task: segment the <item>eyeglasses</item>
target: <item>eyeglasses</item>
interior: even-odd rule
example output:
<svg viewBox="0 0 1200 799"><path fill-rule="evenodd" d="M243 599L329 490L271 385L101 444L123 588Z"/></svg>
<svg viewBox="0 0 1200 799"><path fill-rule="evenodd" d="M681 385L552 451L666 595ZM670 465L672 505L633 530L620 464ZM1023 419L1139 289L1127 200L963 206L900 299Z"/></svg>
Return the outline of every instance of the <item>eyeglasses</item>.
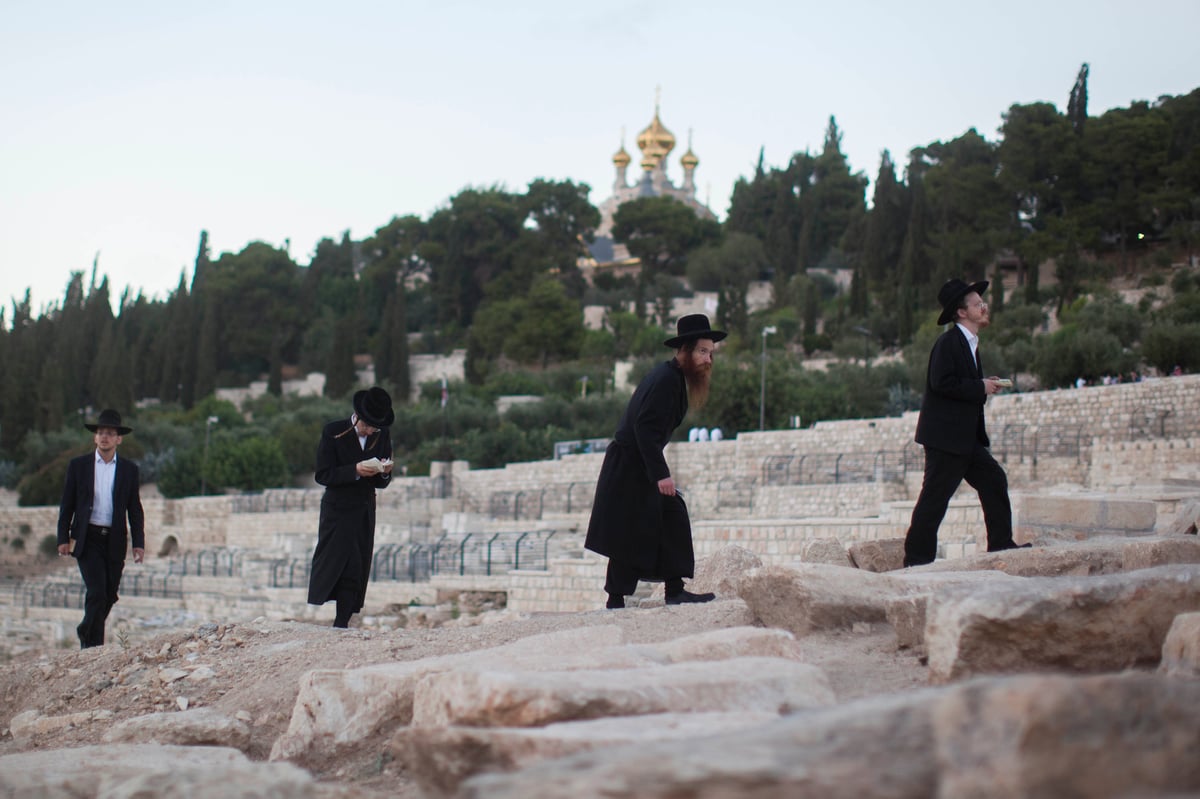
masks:
<svg viewBox="0 0 1200 799"><path fill-rule="evenodd" d="M981 302L976 304L966 306L969 308L973 308L986 309L989 307L987 302Z"/></svg>

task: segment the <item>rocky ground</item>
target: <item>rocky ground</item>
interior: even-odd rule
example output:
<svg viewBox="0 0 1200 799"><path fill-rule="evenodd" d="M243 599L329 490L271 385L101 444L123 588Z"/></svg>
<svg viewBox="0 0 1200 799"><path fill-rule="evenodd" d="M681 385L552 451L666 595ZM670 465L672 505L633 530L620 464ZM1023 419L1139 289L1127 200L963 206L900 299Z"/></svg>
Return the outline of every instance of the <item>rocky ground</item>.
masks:
<svg viewBox="0 0 1200 799"><path fill-rule="evenodd" d="M648 599L650 607L576 614L549 614L520 618L501 611L463 618L439 628L381 632L360 628L341 630L305 623L256 621L224 625L206 624L188 633L168 634L123 649L117 642L91 650L30 653L0 669L0 725L30 709L44 717L77 719L71 726L50 728L17 742L6 728L0 741L0 756L17 752L99 745L106 731L122 720L157 712L206 707L247 722L252 733L247 753L253 760L266 760L276 738L288 727L301 676L312 669L353 668L380 663L408 661L495 647L531 635L573 628L616 624L631 643L648 643L748 623L746 605L739 600L723 600L707 605L667 607ZM924 685L927 671L914 655L897 652L894 633L884 625L862 625L855 631L837 631L808 636L801 642L806 661L825 669L840 700ZM339 764L312 764L315 776L324 783L355 788L355 794L400 797L420 795L404 772L388 755L388 740L378 740Z"/></svg>
<svg viewBox="0 0 1200 799"><path fill-rule="evenodd" d="M298 621L210 624L137 642L115 640L96 650L29 652L0 668L0 796L249 798L254 797L460 799L596 796L633 799L723 799L730 796L785 797L1123 797L1195 796L1200 787L1200 541L1193 535L1102 540L983 555L896 571L897 542L865 544L854 551L855 568L824 563L765 566L745 550L730 546L702 564L692 587L719 593L710 604L663 606L660 594L641 593L625 610L521 616L502 609L459 615L415 608L401 630L396 620L368 615L347 631ZM459 607L487 607L459 597Z"/></svg>

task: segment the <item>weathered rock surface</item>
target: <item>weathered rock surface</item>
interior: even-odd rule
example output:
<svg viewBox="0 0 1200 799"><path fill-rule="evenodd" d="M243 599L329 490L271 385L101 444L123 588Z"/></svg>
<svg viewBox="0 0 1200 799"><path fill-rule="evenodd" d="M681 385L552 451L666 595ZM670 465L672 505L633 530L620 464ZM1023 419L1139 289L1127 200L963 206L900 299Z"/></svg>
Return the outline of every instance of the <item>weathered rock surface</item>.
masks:
<svg viewBox="0 0 1200 799"><path fill-rule="evenodd" d="M1168 631L1164 644L1160 672L1169 675L1188 677L1200 677L1200 612L1181 614L1175 617Z"/></svg>
<svg viewBox="0 0 1200 799"><path fill-rule="evenodd" d="M886 620L887 603L909 592L908 586L894 577L857 569L817 564L800 563L789 566L770 566L749 571L739 583L740 594L758 622L803 636L814 630L850 628L857 622L878 622Z"/></svg>
<svg viewBox="0 0 1200 799"><path fill-rule="evenodd" d="M1081 672L1098 672L1159 663L1164 641L1175 615L1200 609L1200 565L1176 565L1103 576L1053 579L1034 578L1018 583L997 583L950 589L929 601L925 634L931 681L940 682L985 673L1007 673L1045 669Z"/></svg>
<svg viewBox="0 0 1200 799"><path fill-rule="evenodd" d="M836 698L821 668L784 659L747 657L716 661L692 662L635 669L561 672L491 671L456 671L428 676L417 685L413 709L413 726L539 727L557 722L674 712L759 711L780 713L832 704Z"/></svg>
<svg viewBox="0 0 1200 799"><path fill-rule="evenodd" d="M15 740L27 740L37 735L56 732L71 727L79 727L109 720L115 715L109 710L84 711L59 715L42 715L36 710L28 710L18 714L9 721L9 731Z"/></svg>
<svg viewBox="0 0 1200 799"><path fill-rule="evenodd" d="M1002 571L1011 575L1029 577L1079 576L1111 574L1174 563L1200 563L1200 540L1180 536L1174 537L1144 536L1140 537L1104 537L1043 547L1039 546L937 561L911 570L919 573L982 570Z"/></svg>
<svg viewBox="0 0 1200 799"><path fill-rule="evenodd" d="M27 752L0 757L0 797L44 797L69 799L142 799L146 797L175 796L193 799L265 799L269 797L286 797L300 799L329 799L354 795L344 790L320 785L306 772L290 764L253 763L240 752L232 748L166 746L147 744L116 744L80 747L74 749Z"/></svg>
<svg viewBox="0 0 1200 799"><path fill-rule="evenodd" d="M899 572L893 576L911 587L912 593L889 600L886 605L886 617L897 635L897 646L903 649L910 648L919 654L925 654L924 642L927 610L929 599L956 587L969 587L977 585L1007 583L1026 579L995 571L937 572L930 573L912 569Z"/></svg>
<svg viewBox="0 0 1200 799"><path fill-rule="evenodd" d="M274 742L271 759L294 759L319 749L330 752L408 724L412 718L414 690L420 681L430 675L453 670L474 670L500 667L515 670L625 669L693 660L710 660L750 656L798 658L798 647L793 637L784 631L743 627L725 628L654 644L624 645L620 629L615 626L596 626L530 637L503 646L451 656L345 670L312 671L303 678L288 730Z"/></svg>
<svg viewBox="0 0 1200 799"><path fill-rule="evenodd" d="M250 728L248 724L208 708L200 708L179 712L156 713L125 720L115 725L106 732L102 739L106 743L148 743L193 746L212 746L231 747L247 753L250 745Z"/></svg>
<svg viewBox="0 0 1200 799"><path fill-rule="evenodd" d="M524 638L503 646L440 657L346 670L314 670L303 677L288 730L275 741L270 756L272 760L293 759L320 749L330 755L341 747L409 723L412 717L414 688L424 677L444 671L501 664L519 668L596 668L598 661L595 653L602 649L612 649L622 642L622 632L615 625L575 629ZM645 656L632 650L614 652L606 664L613 668L646 665ZM556 653L551 662L546 652Z"/></svg>
<svg viewBox="0 0 1200 799"><path fill-rule="evenodd" d="M688 586L689 590L696 592L715 592L719 598L733 598L738 596L738 584L743 576L748 572L763 565L762 559L750 550L734 545L729 545L722 548L697 563L695 577Z"/></svg>
<svg viewBox="0 0 1200 799"><path fill-rule="evenodd" d="M724 713L671 713L552 724L542 728L408 727L397 732L390 745L390 752L418 782L425 793L432 797L452 796L464 779L476 774L515 771L539 761L604 747L709 736L719 731L724 734L779 720L778 714L767 712L728 712Z"/></svg>
<svg viewBox="0 0 1200 799"><path fill-rule="evenodd" d="M904 538L852 542L849 546L848 551L852 564L857 568L874 572L885 572L898 570L903 568L904 553Z"/></svg>
<svg viewBox="0 0 1200 799"><path fill-rule="evenodd" d="M805 541L801 548L800 561L810 563L818 563L846 567L854 566L845 546L837 538L822 538Z"/></svg>
<svg viewBox="0 0 1200 799"><path fill-rule="evenodd" d="M979 679L964 684L864 700L828 709L804 712L762 726L686 741L638 744L595 750L533 765L516 773L479 775L465 782L459 795L465 799L561 799L595 795L601 785L606 799L725 799L736 796L827 799L941 799L1153 796L1200 791L1200 759L1194 756L1200 737L1200 681L1172 679L1144 673L1090 677L1036 676Z"/></svg>
<svg viewBox="0 0 1200 799"><path fill-rule="evenodd" d="M1196 535L1200 521L1200 499L1189 499L1181 502L1173 520L1166 527L1162 534L1169 536L1186 535Z"/></svg>

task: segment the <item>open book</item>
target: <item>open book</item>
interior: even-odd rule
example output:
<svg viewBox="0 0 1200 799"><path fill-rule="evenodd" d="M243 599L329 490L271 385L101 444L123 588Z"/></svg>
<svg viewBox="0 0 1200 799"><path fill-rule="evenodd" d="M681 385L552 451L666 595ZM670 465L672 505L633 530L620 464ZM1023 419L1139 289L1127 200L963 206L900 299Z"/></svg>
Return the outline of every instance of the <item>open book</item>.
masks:
<svg viewBox="0 0 1200 799"><path fill-rule="evenodd" d="M381 460L374 457L361 462L363 466L373 473L377 474L383 471L383 467L392 463L392 459Z"/></svg>

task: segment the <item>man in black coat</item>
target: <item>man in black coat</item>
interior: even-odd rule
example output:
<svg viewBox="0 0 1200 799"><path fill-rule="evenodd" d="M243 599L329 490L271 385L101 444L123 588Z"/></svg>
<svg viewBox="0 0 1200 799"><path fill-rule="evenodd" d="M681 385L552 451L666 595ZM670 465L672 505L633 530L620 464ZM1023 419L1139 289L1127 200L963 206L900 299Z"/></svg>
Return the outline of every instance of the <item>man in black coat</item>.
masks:
<svg viewBox="0 0 1200 799"><path fill-rule="evenodd" d="M624 608L624 596L633 594L639 580L664 581L666 604L709 601L715 598L712 593L694 594L683 589L683 580L694 575L694 557L689 517L662 452L689 408L689 394L698 408L707 398L714 347L727 333L711 329L705 314L684 315L677 323L677 335L663 343L675 350L675 356L654 368L637 387L606 450L597 485L585 545L587 549L609 558L605 588L608 609Z"/></svg>
<svg viewBox="0 0 1200 799"><path fill-rule="evenodd" d="M315 480L326 488L321 503L318 537L311 568L308 603L317 605L336 600L335 627L346 628L352 615L363 608L373 553L375 521L375 491L389 486L392 469L392 447L388 431L394 419L390 396L382 388L373 387L354 393L352 416L328 423L324 428L318 447Z"/></svg>
<svg viewBox="0 0 1200 799"><path fill-rule="evenodd" d="M931 352L927 372L927 380L915 438L925 449L925 469L921 493L915 504L905 542L905 567L933 563L937 553L937 532L951 498L964 478L977 492L983 509L989 552L1017 548L1012 536L1012 517L1006 474L989 452L990 441L985 427L984 406L987 398L1011 384L1000 377L984 377L978 350L979 332L990 324L989 308L981 297L988 285L987 280L969 284L954 278L942 287L937 297L943 308L937 324L956 323L938 337Z"/></svg>
<svg viewBox="0 0 1200 799"><path fill-rule="evenodd" d="M82 648L103 645L106 621L113 605L117 602L128 542L132 538L134 563L143 563L145 550L144 515L139 492L140 477L137 464L116 454L117 447L133 429L123 425L118 411L107 409L101 412L96 423L84 426L93 433L95 451L71 460L68 465L57 525L57 549L60 556L73 555L76 559L85 588L84 616L76 631Z"/></svg>

